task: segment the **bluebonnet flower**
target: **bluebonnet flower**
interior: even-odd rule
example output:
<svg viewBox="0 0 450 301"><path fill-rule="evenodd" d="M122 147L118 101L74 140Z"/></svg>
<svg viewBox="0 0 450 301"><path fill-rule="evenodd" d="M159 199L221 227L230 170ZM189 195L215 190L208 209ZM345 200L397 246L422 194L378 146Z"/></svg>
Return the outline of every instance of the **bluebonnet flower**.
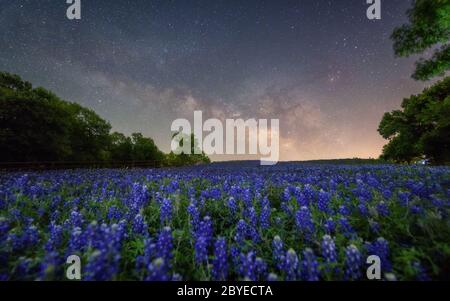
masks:
<svg viewBox="0 0 450 301"><path fill-rule="evenodd" d="M169 277L168 272L169 268L165 258L159 257L154 260L148 265L147 270L148 276L144 279L147 281L169 281L170 279L170 275Z"/></svg>
<svg viewBox="0 0 450 301"><path fill-rule="evenodd" d="M82 279L89 281L108 281L113 280L116 275L119 271L120 254L121 253L107 250L95 250L89 257L86 265L84 274Z"/></svg>
<svg viewBox="0 0 450 301"><path fill-rule="evenodd" d="M270 202L268 197L266 196L262 198L261 199L261 208L268 207L270 208Z"/></svg>
<svg viewBox="0 0 450 301"><path fill-rule="evenodd" d="M82 251L86 246L87 242L84 235L83 237L83 235L82 229L78 227L74 227L70 233L70 236L68 244L68 253L76 253Z"/></svg>
<svg viewBox="0 0 450 301"><path fill-rule="evenodd" d="M303 193L299 187L295 187L293 193L297 201L297 203L299 207L303 207L304 206L309 207L311 203L311 200L307 198L304 193Z"/></svg>
<svg viewBox="0 0 450 301"><path fill-rule="evenodd" d="M382 201L378 203L376 207L379 215L385 217L389 215L389 209L385 202Z"/></svg>
<svg viewBox="0 0 450 301"><path fill-rule="evenodd" d="M268 278L267 276L267 281L270 282L274 282L278 281L278 277L277 275L273 273L269 273Z"/></svg>
<svg viewBox="0 0 450 301"><path fill-rule="evenodd" d="M345 279L348 280L356 280L360 278L362 274L361 271L362 260L362 256L360 252L356 246L352 245L351 245L346 248L345 253Z"/></svg>
<svg viewBox="0 0 450 301"><path fill-rule="evenodd" d="M301 262L301 278L305 281L317 281L319 280L319 276L320 274L318 268L319 265L315 255L312 249L308 248L304 250L303 254L303 258Z"/></svg>
<svg viewBox="0 0 450 301"><path fill-rule="evenodd" d="M257 257L255 261L256 271L257 279L259 280L266 279L267 271L268 268L266 263L262 258L258 257Z"/></svg>
<svg viewBox="0 0 450 301"><path fill-rule="evenodd" d="M2 242L7 239L7 234L10 228L9 222L4 218L2 217L0 217L0 242Z"/></svg>
<svg viewBox="0 0 450 301"><path fill-rule="evenodd" d="M379 223L375 221L370 219L369 221L369 225L372 232L377 233L381 232L380 231L380 225Z"/></svg>
<svg viewBox="0 0 450 301"><path fill-rule="evenodd" d="M211 218L209 216L205 216L201 222L200 222L198 231L197 232L196 237L202 236L206 239L206 243L209 245L210 244L213 237L213 227Z"/></svg>
<svg viewBox="0 0 450 301"><path fill-rule="evenodd" d="M310 239L312 234L313 233L315 228L310 210L306 207L302 207L297 211L296 216L296 220L295 220L297 228L305 235L307 239Z"/></svg>
<svg viewBox="0 0 450 301"><path fill-rule="evenodd" d="M331 201L331 194L322 190L318 193L318 206L319 210L325 213L331 213L331 211L329 207L329 205Z"/></svg>
<svg viewBox="0 0 450 301"><path fill-rule="evenodd" d="M416 205L414 205L410 207L410 209L413 214L420 215L424 213L424 210L422 206Z"/></svg>
<svg viewBox="0 0 450 301"><path fill-rule="evenodd" d="M128 199L127 200L127 204L131 210L131 211L135 213L139 212L142 207L146 205L149 199L149 193L147 187L138 183L134 183L132 186L132 190L130 195Z"/></svg>
<svg viewBox="0 0 450 301"><path fill-rule="evenodd" d="M324 259L326 263L336 263L337 261L337 257L336 246L334 241L332 237L328 235L324 235L321 244L322 256Z"/></svg>
<svg viewBox="0 0 450 301"><path fill-rule="evenodd" d="M382 194L384 198L384 199L388 200L392 197L392 193L390 189L384 189L382 193Z"/></svg>
<svg viewBox="0 0 450 301"><path fill-rule="evenodd" d="M39 276L38 280L44 281L47 280L51 280L55 279L56 276L62 272L62 271L61 267L65 265L62 259L58 254L57 252L53 251L51 251L46 254L40 265L39 270Z"/></svg>
<svg viewBox="0 0 450 301"><path fill-rule="evenodd" d="M260 242L261 238L259 233L258 228L251 225L250 224L247 228L247 237L248 237L256 244Z"/></svg>
<svg viewBox="0 0 450 301"><path fill-rule="evenodd" d="M227 205L229 209L232 216L236 215L238 211L238 208L235 198L231 197L228 200Z"/></svg>
<svg viewBox="0 0 450 301"><path fill-rule="evenodd" d="M37 244L40 238L39 231L36 226L32 225L29 225L25 230L21 237L22 242L25 248L26 247L35 247Z"/></svg>
<svg viewBox="0 0 450 301"><path fill-rule="evenodd" d="M60 225L55 224L55 222L51 222L49 226L50 237L49 238L44 248L48 252L50 252L56 250L60 245L62 241L63 229L64 228Z"/></svg>
<svg viewBox="0 0 450 301"><path fill-rule="evenodd" d="M336 226L335 222L334 221L331 217L326 220L324 225L325 229L328 234L333 234L335 232Z"/></svg>
<svg viewBox="0 0 450 301"><path fill-rule="evenodd" d="M246 254L240 253L240 259L238 271L240 275L243 279L253 281L257 281L262 279L266 279L267 266L265 262L260 258L256 257L256 253L254 251L250 251L250 252Z"/></svg>
<svg viewBox="0 0 450 301"><path fill-rule="evenodd" d="M77 227L82 227L84 223L84 219L82 214L76 210L72 210L70 214L69 221L68 221L70 225L72 228Z"/></svg>
<svg viewBox="0 0 450 301"><path fill-rule="evenodd" d="M200 212L198 208L191 202L187 209L190 216L191 231L196 232L199 226L200 218Z"/></svg>
<svg viewBox="0 0 450 301"><path fill-rule="evenodd" d="M250 226L255 228L257 227L258 219L255 208L254 207L250 207L250 208L246 210L248 221Z"/></svg>
<svg viewBox="0 0 450 301"><path fill-rule="evenodd" d="M225 238L218 238L214 246L214 255L212 272L213 280L218 281L222 281L227 279L228 273L228 261L226 241Z"/></svg>
<svg viewBox="0 0 450 301"><path fill-rule="evenodd" d="M368 217L369 215L369 211L366 204L364 202L360 202L360 204L358 206L359 211L362 216L364 217Z"/></svg>
<svg viewBox="0 0 450 301"><path fill-rule="evenodd" d="M205 236L201 235L195 240L194 246L195 256L195 260L197 264L200 264L207 261L208 259L208 244L207 239Z"/></svg>
<svg viewBox="0 0 450 301"><path fill-rule="evenodd" d="M235 240L238 244L242 244L245 239L246 239L247 235L247 225L245 221L241 219L238 223L236 230L235 236Z"/></svg>
<svg viewBox="0 0 450 301"><path fill-rule="evenodd" d="M289 202L291 199L291 195L290 188L289 186L285 188L282 194L282 201L287 202Z"/></svg>
<svg viewBox="0 0 450 301"><path fill-rule="evenodd" d="M400 204L405 207L408 207L409 203L410 203L411 193L407 191L405 192L400 192L398 193L398 197L400 201Z"/></svg>
<svg viewBox="0 0 450 301"><path fill-rule="evenodd" d="M387 241L383 238L381 237L371 243L366 245L369 256L371 255L375 255L379 257L381 261L381 269L384 271L389 272L392 270L392 266L390 261L389 258L389 245Z"/></svg>
<svg viewBox="0 0 450 301"><path fill-rule="evenodd" d="M341 205L340 207L339 205L339 209L338 211L341 215L346 216L350 215L351 213L350 209L345 205Z"/></svg>
<svg viewBox="0 0 450 301"><path fill-rule="evenodd" d="M260 215L260 225L262 229L268 229L270 226L270 219L271 211L270 207L265 206L265 207L262 208Z"/></svg>
<svg viewBox="0 0 450 301"><path fill-rule="evenodd" d="M340 228L344 235L349 238L354 236L355 232L353 228L347 218L343 217L342 216L339 220L339 222Z"/></svg>
<svg viewBox="0 0 450 301"><path fill-rule="evenodd" d="M157 246L157 257L164 259L165 264L169 264L170 260L171 260L173 255L172 253L173 243L172 232L170 227L164 227L161 231L158 237Z"/></svg>
<svg viewBox="0 0 450 301"><path fill-rule="evenodd" d="M310 184L306 184L303 189L303 193L307 200L309 205L315 198L316 191L315 190Z"/></svg>
<svg viewBox="0 0 450 301"><path fill-rule="evenodd" d="M285 262L285 255L284 246L283 242L279 236L275 236L272 243L273 257L277 267L279 270L283 270Z"/></svg>
<svg viewBox="0 0 450 301"><path fill-rule="evenodd" d="M152 260L157 254L157 245L151 238L148 238L144 239L144 254L142 255L137 256L136 261L136 269L139 270L145 269L150 264Z"/></svg>
<svg viewBox="0 0 450 301"><path fill-rule="evenodd" d="M250 189L246 188L244 188L242 194L242 200L245 206L245 208L249 208L253 206L253 200L252 198Z"/></svg>
<svg viewBox="0 0 450 301"><path fill-rule="evenodd" d="M230 249L230 253L234 266L238 266L239 264L240 258L240 254L241 252L239 248L233 245Z"/></svg>
<svg viewBox="0 0 450 301"><path fill-rule="evenodd" d="M291 249L289 249L286 253L284 267L284 272L286 276L286 280L289 281L294 281L298 279L299 269L299 259L295 250Z"/></svg>
<svg viewBox="0 0 450 301"><path fill-rule="evenodd" d="M135 234L144 235L148 234L148 229L147 231L148 226L143 217L141 214L137 214L134 218L133 220L132 229Z"/></svg>
<svg viewBox="0 0 450 301"><path fill-rule="evenodd" d="M118 220L122 219L123 215L120 209L116 206L112 206L108 209L107 218L110 220Z"/></svg>
<svg viewBox="0 0 450 301"><path fill-rule="evenodd" d="M33 262L32 261L30 258L22 257L19 258L19 262L17 265L14 273L17 278L21 279L25 279L28 277L29 277L31 267Z"/></svg>
<svg viewBox="0 0 450 301"><path fill-rule="evenodd" d="M246 254L241 253L239 258L240 258L239 264L238 271L241 277L242 277L246 280L255 281L257 281L256 268L255 262L256 258L256 254L253 252L248 252L250 253Z"/></svg>
<svg viewBox="0 0 450 301"><path fill-rule="evenodd" d="M427 273L425 269L420 262L420 261L415 260L412 264L414 271L415 269L416 275L416 279L419 281L430 281L431 279L429 275Z"/></svg>
<svg viewBox="0 0 450 301"><path fill-rule="evenodd" d="M163 199L160 210L160 218L161 224L167 224L171 222L172 216L172 204L170 200L165 198L166 199Z"/></svg>

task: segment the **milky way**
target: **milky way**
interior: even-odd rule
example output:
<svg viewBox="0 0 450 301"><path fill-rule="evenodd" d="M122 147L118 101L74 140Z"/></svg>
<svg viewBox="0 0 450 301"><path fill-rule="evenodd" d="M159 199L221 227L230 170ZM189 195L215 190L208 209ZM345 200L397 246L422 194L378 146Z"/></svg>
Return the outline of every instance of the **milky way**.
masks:
<svg viewBox="0 0 450 301"><path fill-rule="evenodd" d="M126 133L141 132L154 138L161 149L168 152L170 144L170 125L175 118L193 118L193 110L203 110L206 118L279 118L281 129L280 160L302 160L323 158L374 157L379 155L384 142L377 132L378 124L384 112L397 108L405 97L420 92L427 84L410 79L416 57L402 59L394 57L390 35L393 28L406 22L406 10L412 5L410 0L382 0L382 20L376 21L366 19L367 0L299 0L295 1L233 0L184 0L144 1L82 0L82 20L72 22L66 18L66 0L0 1L0 70L18 74L35 84L48 88L66 100L74 101L93 109L112 124L114 130ZM225 160L231 157L213 157L217 160Z"/></svg>

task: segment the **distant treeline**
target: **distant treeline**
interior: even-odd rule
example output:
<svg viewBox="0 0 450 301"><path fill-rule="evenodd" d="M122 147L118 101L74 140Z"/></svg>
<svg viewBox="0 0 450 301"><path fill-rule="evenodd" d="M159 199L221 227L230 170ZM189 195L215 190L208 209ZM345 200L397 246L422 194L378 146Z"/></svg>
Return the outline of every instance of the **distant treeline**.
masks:
<svg viewBox="0 0 450 301"><path fill-rule="evenodd" d="M18 76L0 71L0 162L102 162L157 161L159 165L168 166L178 166L210 161L206 155L165 154L160 151L152 139L144 136L140 133L135 133L128 137L121 133L111 133L111 125L92 110L75 103L62 100L52 92L40 87L34 89L31 83L24 81Z"/></svg>

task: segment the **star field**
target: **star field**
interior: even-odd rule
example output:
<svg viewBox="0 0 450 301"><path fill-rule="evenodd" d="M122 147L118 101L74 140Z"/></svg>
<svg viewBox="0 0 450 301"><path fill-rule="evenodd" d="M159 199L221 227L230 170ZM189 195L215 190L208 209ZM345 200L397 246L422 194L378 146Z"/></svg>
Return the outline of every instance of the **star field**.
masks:
<svg viewBox="0 0 450 301"><path fill-rule="evenodd" d="M161 149L168 152L170 143L170 125L175 118L193 118L193 110L203 110L206 118L279 118L281 129L280 160L301 160L323 158L378 157L385 142L377 133L378 124L384 112L397 108L403 99L422 90L426 84L410 79L416 58L400 59L394 57L390 35L395 27L406 22L406 10L412 5L410 0L382 0L382 20L372 21L366 18L366 0L336 0L332 1L302 0L240 0L174 0L96 1L82 0L82 20L69 21L65 14L67 6L64 0L0 0L0 70L16 73L35 84L48 88L64 99L77 102L93 109L112 124L114 130L129 134L137 131L154 138ZM217 160L231 159L217 156Z"/></svg>

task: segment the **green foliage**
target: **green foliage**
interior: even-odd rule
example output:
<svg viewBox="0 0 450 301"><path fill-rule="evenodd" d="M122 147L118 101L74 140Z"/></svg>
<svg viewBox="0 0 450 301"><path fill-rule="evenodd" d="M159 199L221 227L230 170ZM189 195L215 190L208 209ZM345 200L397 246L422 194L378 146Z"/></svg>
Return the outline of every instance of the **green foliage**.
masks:
<svg viewBox="0 0 450 301"><path fill-rule="evenodd" d="M132 154L133 160L138 161L155 160L159 161L164 159L164 155L157 147L152 138L144 138L143 135L139 133L133 133L132 136L133 149Z"/></svg>
<svg viewBox="0 0 450 301"><path fill-rule="evenodd" d="M413 78L417 80L428 80L436 76L444 76L446 71L450 69L450 44L442 47L440 51L436 51L434 55L431 59L427 60L421 59L416 63L416 70L414 74L413 73Z"/></svg>
<svg viewBox="0 0 450 301"><path fill-rule="evenodd" d="M424 90L421 95L414 95L409 98L404 100L402 104L402 110L398 110L385 114L379 126L378 132L386 139L390 140L388 144L384 147L382 158L388 160L392 160L398 162L411 162L420 158L425 158L436 164L448 164L450 160L450 77L448 77L429 88Z"/></svg>
<svg viewBox="0 0 450 301"><path fill-rule="evenodd" d="M193 133L189 136L180 132L173 134L172 138L178 143L178 148L175 153L171 152L167 155L166 160L166 164L169 166L180 166L188 164L190 165L193 164L210 163L209 157L202 151L200 149L198 145L198 141ZM183 150L183 146L190 143L190 150L187 154Z"/></svg>
<svg viewBox="0 0 450 301"><path fill-rule="evenodd" d="M401 57L419 54L432 47L448 43L450 36L450 0L415 0L412 8L407 12L409 23L401 26L395 29L391 37L394 42L394 50L396 55ZM450 70L450 60L449 45L446 45L435 51L434 57L428 60L422 59L417 63L415 72L412 77L419 80L428 80L435 76L443 76L446 70Z"/></svg>

